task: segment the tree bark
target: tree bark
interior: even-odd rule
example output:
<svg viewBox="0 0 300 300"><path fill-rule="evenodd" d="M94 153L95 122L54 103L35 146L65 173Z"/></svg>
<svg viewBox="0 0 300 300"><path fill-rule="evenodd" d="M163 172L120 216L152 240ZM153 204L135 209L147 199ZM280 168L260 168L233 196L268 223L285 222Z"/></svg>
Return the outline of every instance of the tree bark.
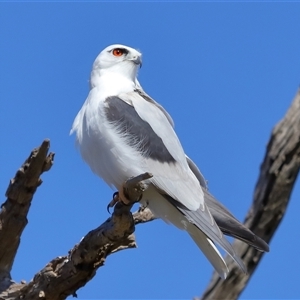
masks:
<svg viewBox="0 0 300 300"><path fill-rule="evenodd" d="M10 269L6 268L1 282L0 299L36 299L59 300L64 299L70 295L76 296L76 291L83 286L94 277L98 268L103 266L107 256L118 251L136 247L135 237L133 233L135 222L140 223L148 216L147 209L136 211L134 218L130 211L133 204L139 200L144 190L143 180L153 177L150 173L146 173L134 178L129 179L124 186L124 191L126 197L131 201L127 206L119 202L115 205L113 215L101 225L97 228L91 231L76 245L69 251L68 255L62 257L58 257L49 262L42 270L38 272L28 284L23 283L19 284L12 281L10 275ZM47 170L51 167L54 155L51 152L47 157L47 153L49 146L49 141L44 141L40 148L34 150L17 173L16 177L12 179L7 193L8 198L4 205L0 216L2 216L2 224L11 224L11 227L3 226L0 229L0 236L6 237L10 234L10 230L18 225L18 221L13 214L7 214L9 204L14 199L15 212L17 211L26 221L22 222L22 231L27 223L26 218L32 198L33 193L41 182L39 178L43 171ZM0 265L6 266L5 262L9 261L11 268L14 256L9 253L2 257ZM6 245L16 253L19 242L15 244L14 239L6 240ZM19 202L24 204L26 199L26 210L19 210ZM3 248L1 243L1 249L5 254L8 252ZM20 234L17 240L20 241Z"/></svg>
<svg viewBox="0 0 300 300"><path fill-rule="evenodd" d="M107 256L121 250L136 247L134 233L134 225L151 221L155 218L149 209L141 208L132 215L130 211L132 204L124 205L120 203L116 205L112 216L97 228L91 231L65 256L56 258L49 262L46 267L39 271L29 283L16 283L11 280L10 272L20 241L20 236L27 223L27 216L34 193L41 182L40 175L51 168L53 163L54 153L47 155L50 144L46 139L39 148L34 150L11 181L6 194L7 198L0 212L0 299L38 299L61 300L70 295L76 296L76 291L93 278L98 268L102 266ZM270 241L278 226L283 216L300 168L300 92L298 92L291 106L283 120L274 129L271 136L254 195L254 201L245 220L245 225L266 241ZM226 281L221 281L215 273L211 282L201 298L206 299L236 299L245 287L258 264L263 254L251 247L239 241L235 241L234 246L248 268L248 274L244 275L227 257L226 260L231 271ZM138 181L130 181L125 184L126 194L132 202L136 201L143 190L142 180L152 175L144 174Z"/></svg>
<svg viewBox="0 0 300 300"><path fill-rule="evenodd" d="M53 152L47 155L50 143L49 140L45 140L39 148L34 149L21 167L17 172L14 178L10 182L6 194L7 200L1 205L0 218L0 292L6 289L11 284L11 278L10 274L14 260L16 254L20 243L20 238L23 231L28 222L27 219L27 215L35 192L42 183L40 176L43 172L48 171L52 165L54 156Z"/></svg>
<svg viewBox="0 0 300 300"><path fill-rule="evenodd" d="M290 197L292 191L299 172L300 164L300 91L299 89L294 99L284 118L276 125L272 132L260 170L260 174L255 189L253 203L249 210L244 222L248 228L268 243L270 242L285 213ZM228 256L225 259L230 271L228 278L224 281L220 280L219 276L214 272L210 283L200 299L206 300L211 299L237 299L245 288L250 278L253 274L264 254L256 250L250 246L242 242L235 240L233 247L237 250L237 254L242 258L248 270L247 274L242 273L240 269L236 266Z"/></svg>

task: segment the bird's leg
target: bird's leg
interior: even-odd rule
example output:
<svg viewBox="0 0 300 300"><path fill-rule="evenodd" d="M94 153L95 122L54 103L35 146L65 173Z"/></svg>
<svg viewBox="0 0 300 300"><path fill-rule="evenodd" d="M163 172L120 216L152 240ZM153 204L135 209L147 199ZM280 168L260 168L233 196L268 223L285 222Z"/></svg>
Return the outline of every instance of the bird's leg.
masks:
<svg viewBox="0 0 300 300"><path fill-rule="evenodd" d="M118 202L122 202L125 205L133 204L131 203L134 202L130 200L127 194L125 185L127 184L125 183L124 183L119 191L114 193L113 196L113 198L109 203L107 207L108 212L110 207L111 208L115 206ZM140 199L137 200L137 201L133 201L135 202L139 201Z"/></svg>
<svg viewBox="0 0 300 300"><path fill-rule="evenodd" d="M127 192L126 182L127 183L126 181L125 183L123 183L122 187L119 191L118 195L119 199L123 204L128 205L138 201L141 199L139 199L136 201L136 199L130 200L129 196Z"/></svg>
<svg viewBox="0 0 300 300"><path fill-rule="evenodd" d="M113 198L109 204L108 203L107 209L109 212L109 208L113 207L119 202L123 203L125 205L132 205L136 202L138 202L142 199L143 193L145 190L147 186L143 182L148 179L152 177L152 174L151 174L147 172L142 174L135 177L130 178L123 183L121 189L113 194Z"/></svg>
<svg viewBox="0 0 300 300"><path fill-rule="evenodd" d="M108 203L107 207L107 211L110 213L109 209L115 206L118 201L119 203L119 192L115 192L113 195L113 199Z"/></svg>

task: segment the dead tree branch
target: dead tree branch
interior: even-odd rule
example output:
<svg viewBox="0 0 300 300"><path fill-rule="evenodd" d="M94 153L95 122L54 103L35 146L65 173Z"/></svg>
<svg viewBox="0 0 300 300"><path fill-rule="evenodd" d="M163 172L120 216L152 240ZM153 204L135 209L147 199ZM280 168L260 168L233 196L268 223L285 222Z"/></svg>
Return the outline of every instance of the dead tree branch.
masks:
<svg viewBox="0 0 300 300"><path fill-rule="evenodd" d="M67 256L58 257L49 262L42 270L38 272L28 284L19 284L15 283L10 280L8 285L0 293L0 299L41 299L56 300L64 299L70 295L76 295L76 291L83 286L94 277L98 268L104 264L107 256L118 251L136 247L135 236L133 235L135 222L130 210L135 202L139 200L144 190L143 181L153 176L149 173L145 173L134 178L130 178L124 185L124 191L131 204L125 205L119 202L115 206L113 215L99 227L89 232L74 248L70 250ZM135 213L136 220L142 220L146 210ZM26 161L29 168L31 161Z"/></svg>
<svg viewBox="0 0 300 300"><path fill-rule="evenodd" d="M40 177L42 173L49 170L53 164L54 154L52 153L47 155L50 143L49 140L45 140L39 148L34 149L18 171L13 179L11 179L6 193L7 200L2 204L0 214L0 292L8 287L11 282L11 278L10 274L14 260L16 254L20 243L20 238L23 231L28 222L27 219L27 215L35 192L42 183Z"/></svg>
<svg viewBox="0 0 300 300"><path fill-rule="evenodd" d="M265 157L260 169L260 174L255 188L253 204L248 212L244 222L247 227L256 234L267 242L270 242L285 213L290 197L292 191L300 169L300 91L299 89L294 99L284 118L276 125L272 132L266 151ZM225 259L230 271L228 278L223 282L219 277L215 272L208 287L204 293L201 299L237 299L246 286L250 278L257 267L264 253L258 251L246 244L236 240L234 243L234 247L242 258L248 270L248 274L243 274L228 256Z"/></svg>

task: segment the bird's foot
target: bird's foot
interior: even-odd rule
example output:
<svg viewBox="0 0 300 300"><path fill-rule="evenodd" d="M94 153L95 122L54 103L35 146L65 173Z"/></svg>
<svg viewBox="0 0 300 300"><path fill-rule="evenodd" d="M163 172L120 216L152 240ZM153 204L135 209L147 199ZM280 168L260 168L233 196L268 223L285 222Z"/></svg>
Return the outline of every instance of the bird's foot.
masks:
<svg viewBox="0 0 300 300"><path fill-rule="evenodd" d="M107 211L110 213L109 209L113 207L119 202L124 203L122 204L127 205L131 204L131 202L126 196L124 192L125 190L125 186L122 186L122 189L120 191L116 192L113 194L113 198L109 203L107 206Z"/></svg>
<svg viewBox="0 0 300 300"><path fill-rule="evenodd" d="M146 172L135 177L132 177L125 181L122 186L121 189L113 194L113 198L107 207L109 213L109 209L113 207L119 202L127 206L132 206L134 203L139 202L142 198L144 192L147 188L149 184L144 182L148 179L152 178L154 176L150 173Z"/></svg>
<svg viewBox="0 0 300 300"><path fill-rule="evenodd" d="M119 194L120 193L116 192L113 194L113 199L108 203L107 208L107 210L110 214L110 208L114 207L115 206L118 201L119 203Z"/></svg>

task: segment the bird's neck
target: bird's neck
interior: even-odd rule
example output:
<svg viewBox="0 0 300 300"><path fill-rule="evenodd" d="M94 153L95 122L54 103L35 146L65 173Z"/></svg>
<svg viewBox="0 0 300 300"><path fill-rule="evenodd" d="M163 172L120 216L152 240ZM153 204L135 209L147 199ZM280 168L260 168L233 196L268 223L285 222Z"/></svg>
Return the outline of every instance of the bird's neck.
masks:
<svg viewBox="0 0 300 300"><path fill-rule="evenodd" d="M109 96L118 95L121 93L125 93L133 91L135 88L135 82L136 78L131 78L121 73L119 73L111 71L102 72L99 70L93 70L91 74L90 84L90 88L99 88L104 96Z"/></svg>

